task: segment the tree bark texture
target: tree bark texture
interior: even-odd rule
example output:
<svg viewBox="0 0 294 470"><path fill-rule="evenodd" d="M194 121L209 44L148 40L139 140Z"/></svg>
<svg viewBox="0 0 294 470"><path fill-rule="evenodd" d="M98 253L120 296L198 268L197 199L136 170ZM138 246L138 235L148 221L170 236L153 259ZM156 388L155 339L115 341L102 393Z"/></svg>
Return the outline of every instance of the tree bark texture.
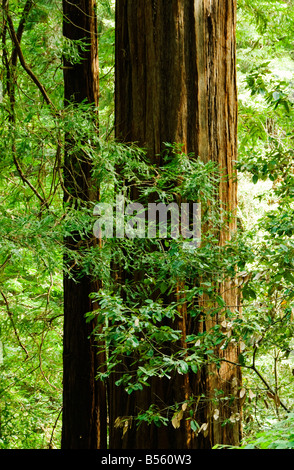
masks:
<svg viewBox="0 0 294 470"><path fill-rule="evenodd" d="M234 176L234 164L237 158L237 100L235 34L236 18L236 0L118 0L116 7L116 137L123 142L135 142L148 150L151 162L159 165L163 164L160 155L166 142L182 144L185 152L194 154L205 162L215 161L228 177L219 184L219 202L226 210L235 211L237 204L237 185ZM122 430L110 424L110 446L116 448L210 448L217 443L235 445L239 443L241 428L239 417L240 409L237 390L241 382L240 369L226 361L219 370L211 366L205 368L199 373L176 377L170 381L153 380L149 389L128 397L112 383L110 397L110 423L114 422L117 417L136 416L140 409L147 409L151 403L179 403L190 397L205 394L206 399L197 412L197 423L206 425L198 435L192 431L188 421L182 420L180 428L166 427L140 426L136 433L131 425L122 437ZM196 323L183 308L182 319L179 325L183 333L183 343L187 334L209 329L224 318L220 316L210 318L205 315L205 302L203 298L203 324ZM223 299L233 311L238 305L238 292L229 284L224 287ZM218 354L233 363L238 363L238 346L231 346ZM233 217L229 224L229 230L221 233L219 243L224 244L236 229L236 222ZM223 390L222 397L234 396L232 404L227 400L215 405L213 401L215 390ZM220 419L213 419L215 408L219 408Z"/></svg>
<svg viewBox="0 0 294 470"><path fill-rule="evenodd" d="M80 275L80 268L76 266L70 255L66 255L65 264L71 270L72 276L64 275L64 341L63 366L64 370L63 387L63 412L62 449L89 449L106 448L106 400L104 386L95 379L98 366L98 359L92 334L94 324L86 322L85 314L93 309L93 305L89 298L89 294L98 290L100 286L99 280L93 280L90 276ZM63 8L64 18L63 33L66 38L73 40L83 40L87 47L79 50L82 60L78 63L72 63L68 60L64 59L64 66L65 106L72 104L78 104L86 100L90 105L98 106L99 92L98 50L95 0L63 0ZM88 201L98 201L98 191L94 190L91 180L91 163L83 153L79 150L72 152L75 141L73 135L67 134L65 138L64 179L64 200L74 205L79 203L79 207L86 206ZM65 239L65 246L69 253L78 249L82 242L78 233L73 233ZM88 245L94 242L87 240Z"/></svg>

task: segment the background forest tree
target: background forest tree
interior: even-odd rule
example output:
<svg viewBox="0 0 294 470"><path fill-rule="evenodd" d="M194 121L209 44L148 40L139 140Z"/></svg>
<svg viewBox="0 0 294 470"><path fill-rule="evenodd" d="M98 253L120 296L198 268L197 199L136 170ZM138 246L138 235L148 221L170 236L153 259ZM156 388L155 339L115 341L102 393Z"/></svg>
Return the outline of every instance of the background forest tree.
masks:
<svg viewBox="0 0 294 470"><path fill-rule="evenodd" d="M99 185L102 181L102 197L107 200L112 197L113 185L119 183L114 167L123 164L127 179L141 181L147 170L152 181L152 169L146 167L144 157L135 147L128 148L114 143L114 5L106 0L97 2L100 82L99 121L99 135L93 130L92 109L85 102L74 108L64 108L63 58L67 57L78 64L83 43L80 39L70 40L62 35L62 2L41 0L33 2L3 1L1 7L1 79L0 128L1 166L0 321L0 448L59 448L61 444L62 403L63 269L64 236L77 232L83 240L91 232L94 221L92 209L79 211L63 206L64 182L61 163L64 149L59 144L65 133L75 137L75 147L89 157L94 167L93 176ZM223 268L238 261L238 283L243 291L243 316L225 325L228 341L237 340L241 347L239 361L243 376L243 385L238 394L243 403L243 446L293 448L293 354L293 125L293 44L294 14L292 1L238 0L237 44L239 107L239 196L238 217L239 233L233 249L224 260ZM102 255L97 247L90 246L85 250L75 252L75 262L81 266L83 275L94 273L111 289L108 266L110 256L106 249ZM128 317L117 299L104 292L104 304L112 307L120 319L125 321L130 334L137 312ZM140 418L163 427L167 416L150 407ZM206 189L205 197L209 198L212 179L217 177L214 168L201 168L201 181ZM212 274L219 261L215 254L202 253L199 263ZM174 177L184 167L174 166L161 178L162 188L172 173ZM195 432L205 434L205 422L190 420ZM134 351L136 335L131 334L122 346ZM129 393L141 381L134 382L125 377ZM179 419L180 409L175 408L169 419ZM146 368L140 379L144 380L153 371ZM115 252L119 260L125 249L123 245ZM164 292L165 287L163 271L160 286ZM161 191L164 197L169 197L168 192ZM108 380L102 373L98 378Z"/></svg>
<svg viewBox="0 0 294 470"><path fill-rule="evenodd" d="M96 374L103 356L97 354L92 333L95 325L91 322L86 322L86 314L96 308L90 297L92 292L97 292L101 287L100 277L85 272L76 259L76 252L94 249L97 242L92 236L87 238L74 228L65 237L64 273L63 286L64 321L63 336L63 406L62 449L88 449L105 448L107 444L106 422L107 418L106 389L102 383L96 380ZM71 112L75 112L75 108L84 103L92 117L88 131L88 143L92 141L91 130L98 133L99 75L96 5L95 1L87 0L73 3L66 0L63 3L63 36L68 40L77 42L79 61L72 61L70 56L65 57L63 67L65 108L71 108ZM99 201L99 188L92 178L93 165L91 157L83 147L84 138L80 135L81 145L77 142L75 133L70 130L64 136L64 197L65 209L70 208L70 212L81 211L88 211L92 209L91 203Z"/></svg>

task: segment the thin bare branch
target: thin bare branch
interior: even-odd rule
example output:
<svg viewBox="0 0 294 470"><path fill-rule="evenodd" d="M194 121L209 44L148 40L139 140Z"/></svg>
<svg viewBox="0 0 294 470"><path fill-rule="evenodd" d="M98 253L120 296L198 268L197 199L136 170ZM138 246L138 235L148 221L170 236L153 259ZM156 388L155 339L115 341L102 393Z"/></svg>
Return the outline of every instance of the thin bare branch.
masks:
<svg viewBox="0 0 294 470"><path fill-rule="evenodd" d="M45 88L38 78L27 64L23 55L17 35L14 28L13 22L6 8L5 16L7 20L12 41L13 41L15 48L21 64L23 68L33 81L36 85L40 91L46 103L56 112L55 107L48 94Z"/></svg>
<svg viewBox="0 0 294 470"><path fill-rule="evenodd" d="M29 354L26 348L22 343L16 327L14 321L12 312L11 312L9 304L7 299L4 293L0 290L0 293L4 301L8 315L10 320L16 337L19 345L24 352L25 352L26 356L25 360L27 360L29 358Z"/></svg>

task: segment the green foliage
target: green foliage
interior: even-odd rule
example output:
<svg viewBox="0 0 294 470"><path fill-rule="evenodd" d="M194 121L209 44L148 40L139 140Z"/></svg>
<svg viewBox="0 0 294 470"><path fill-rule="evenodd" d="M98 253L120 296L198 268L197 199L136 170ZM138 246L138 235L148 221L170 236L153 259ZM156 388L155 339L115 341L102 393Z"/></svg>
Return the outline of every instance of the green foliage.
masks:
<svg viewBox="0 0 294 470"><path fill-rule="evenodd" d="M259 434L257 448L291 447L286 442L291 439L291 414L284 427L284 420L293 408L293 299L293 233L292 226L293 200L293 145L292 132L293 106L293 59L288 34L292 30L294 14L292 2L273 1L269 3L251 0L239 1L241 22L239 32L246 30L245 38L239 37L239 94L240 98L239 143L239 157L238 168L242 175L240 187L240 215L245 238L251 253L240 279L243 295L243 316L234 323L233 335L240 343L242 351L239 359L243 369L243 388L240 392L244 401L244 440L256 442L254 435ZM283 432L284 443L279 442L279 432ZM273 422L281 419L275 427Z"/></svg>
<svg viewBox="0 0 294 470"><path fill-rule="evenodd" d="M294 449L294 417L293 413L288 415L287 419L273 423L271 427L262 432L257 433L256 437L243 447L245 449Z"/></svg>
<svg viewBox="0 0 294 470"><path fill-rule="evenodd" d="M117 145L99 148L103 157L94 173L107 188L101 195L101 202L115 203L116 190L125 194L127 203L131 196L123 182L128 181L138 188L138 201L145 203L152 194L153 201L169 203L176 197L201 202L203 218L202 223L209 223L210 229L203 234L200 248L188 247L183 239L162 238L124 239L104 238L100 251L101 264L109 266L110 276L99 293L93 293L92 298L100 305L94 316L97 320L96 337L103 353L105 339L107 343L107 360L98 373L98 379L107 382L111 374L120 373L115 385L124 387L128 395L149 386L151 378L157 377L170 379L178 374L196 373L205 365L214 363L220 368L220 360L216 352L217 347L226 348L229 344L227 332L223 332L221 325L216 325L208 331L188 335L185 339L185 347L180 346L183 341L181 328L182 308L187 308L189 318L197 318L200 323L208 317L214 318L227 308L221 294L224 281L235 276L236 263L243 267L248 254L242 241L235 239L223 246L219 247L219 233L227 229L226 224L230 215L220 211L215 194L222 176L213 162L205 164L200 160L184 154L179 146L167 145L164 154L164 164L162 168L155 168L149 165L143 152L137 152L135 148ZM177 410L175 404L160 410L154 406L142 411L136 418L137 426L143 421L165 424L168 415L172 416ZM115 266L122 266L124 281L118 284ZM119 175L113 170L108 172L108 181L104 169L105 165L120 169ZM204 313L197 301L203 295L207 303ZM178 296L169 297L180 284L181 288ZM200 427L191 414L191 419L196 432ZM226 309L227 318L233 317L236 312ZM216 402L224 398L219 390ZM203 396L199 399L204 402L207 397ZM92 312L87 320L94 318ZM122 362L124 373L120 374ZM197 401L198 397L191 398Z"/></svg>
<svg viewBox="0 0 294 470"><path fill-rule="evenodd" d="M0 106L0 133L1 174L0 187L1 209L0 273L0 341L1 347L0 370L0 448L59 448L61 426L62 350L62 306L63 298L62 275L62 252L61 248L62 234L60 223L62 217L61 194L58 171L60 157L57 148L60 128L49 109L45 106L41 94L18 61L15 70L3 53L1 66L2 94ZM57 106L62 105L61 35L60 10L47 1L37 1L28 14L21 40L21 47L26 60L36 75L43 81ZM13 19L15 30L22 21L24 2L13 1L9 6L9 13ZM2 51L11 57L13 46L9 36L2 23ZM45 199L48 203L48 210L44 205Z"/></svg>
<svg viewBox="0 0 294 470"><path fill-rule="evenodd" d="M112 1L100 0L97 4L100 72L99 137L93 123L93 109L84 103L80 107L63 106L62 56L78 62L82 41L65 41L62 35L61 1L38 0L34 2L26 20L21 45L26 62L44 86L55 108L46 105L44 97L18 61L15 68L11 66L12 44L1 6L1 24L0 181L1 215L0 268L0 448L60 448L62 390L63 256L67 254L63 246L63 237L76 231L83 241L73 261L80 266L80 275L92 275L103 282L104 289L92 296L99 301L97 338L106 338L108 347L107 370L97 371L99 380L107 381L122 360L126 361L125 374L116 381L129 394L148 386L151 378L197 373L208 362L220 367L220 360L214 353L216 345L224 349L233 341L240 345L239 365L243 373L243 384L238 396L244 403L244 448L293 448L293 391L294 244L293 207L293 38L294 16L292 1L238 0L239 155L239 235L221 249L217 245L219 231L224 228L222 215L214 197L217 184L222 177L212 163L205 164L184 154L178 146L167 144L163 169L150 166L143 150L118 144L113 139L114 113L114 6ZM150 196L167 203L178 197L201 202L204 222L211 225L197 250L186 249L182 239L146 240L105 240L102 248L87 245L87 239L93 236L94 203L82 208L63 204L63 138L66 132L72 137L72 152L81 151L93 164L93 180L100 189L100 200L114 205L117 192L123 192L128 203L131 198L126 180L139 189L139 201L143 203ZM201 310L196 299L203 295L207 300L207 315L213 317L226 309L220 290L223 280L235 278L237 266L236 284L242 288L243 300L242 316L227 310L227 324L187 336L185 351L181 346L180 313L185 295L191 317L201 320ZM159 409L153 404L138 414L137 423L167 425L173 418L175 427L188 403L176 403L169 409ZM9 10L16 31L23 15L24 1L9 1ZM118 261L128 275L119 291L114 281L112 268ZM179 280L182 284L181 296L169 303L164 301ZM193 432L198 432L201 426L190 413L189 418ZM144 272L141 281L131 279L133 272ZM205 398L191 397L194 405Z"/></svg>

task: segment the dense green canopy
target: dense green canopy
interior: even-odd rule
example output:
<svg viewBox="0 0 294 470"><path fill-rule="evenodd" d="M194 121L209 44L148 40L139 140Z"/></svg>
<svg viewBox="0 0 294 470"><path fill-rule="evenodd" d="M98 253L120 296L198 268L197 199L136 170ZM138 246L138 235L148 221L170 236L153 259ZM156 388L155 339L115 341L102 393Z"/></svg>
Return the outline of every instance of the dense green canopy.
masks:
<svg viewBox="0 0 294 470"><path fill-rule="evenodd" d="M213 355L213 345L220 343L224 349L232 340L240 343L239 365L243 373L243 386L238 392L244 406L242 446L264 448L294 448L294 339L294 171L293 123L294 113L294 5L292 0L238 0L237 48L239 101L239 155L237 165L239 182L238 235L221 250L214 242L215 231L220 229L222 223L217 208L211 207L206 214L213 226L194 257L175 240L165 241L165 249L154 255L140 239L135 244L130 240L108 241L103 248L84 245L75 254L75 263L81 266L80 274L98 275L103 282L103 291L92 295L101 302L97 320L105 328L96 332L117 345L108 358L108 370L97 371L97 380L107 380L120 356L136 353L140 359L136 377L126 374L119 379L129 394L148 385L150 376L166 377L174 371L184 375L190 370L196 373L205 361L219 361ZM85 103L63 107L63 56L75 63L80 60L79 52L85 46L82 41L70 41L62 36L62 2L58 0L12 0L1 5L0 126L0 196L1 200L0 253L0 449L25 449L60 448L62 401L63 258L66 250L63 244L64 237L75 231L84 240L93 232L95 203L73 209L64 199L63 164L63 135L70 135L73 143L71 151L79 150L93 163L93 178L100 190L100 200L112 204L114 186L123 190L125 179L141 184L144 196L156 191L162 201L169 201L174 191L167 183L181 177L183 182L177 189L179 194L199 200L205 209L220 176L214 165L190 161L177 146L173 150L173 157L160 174L146 160L144 150L117 144L114 139L114 46L115 22L113 1L99 0L97 4L100 76L99 135L93 120L93 108ZM186 297L192 302L196 295L205 295L221 309L225 308L222 298L216 295L216 287L227 277L234 278L237 265L236 283L242 288L242 314L204 335L187 337L188 350L169 356L163 354L166 338L178 339L180 333L158 323L164 318L173 318L174 310L150 299L152 291L168 292L178 279L189 280L201 277L203 282L186 288ZM110 266L116 260L125 263L125 269L144 268L148 274L140 286L143 305L138 303L138 289L131 284L125 287L131 301L126 308L119 293L114 291ZM168 416L151 407L139 414L139 420L164 426ZM176 426L182 404L175 404L170 414ZM194 432L201 432L202 423L191 419ZM192 315L198 316L197 305L193 305Z"/></svg>

